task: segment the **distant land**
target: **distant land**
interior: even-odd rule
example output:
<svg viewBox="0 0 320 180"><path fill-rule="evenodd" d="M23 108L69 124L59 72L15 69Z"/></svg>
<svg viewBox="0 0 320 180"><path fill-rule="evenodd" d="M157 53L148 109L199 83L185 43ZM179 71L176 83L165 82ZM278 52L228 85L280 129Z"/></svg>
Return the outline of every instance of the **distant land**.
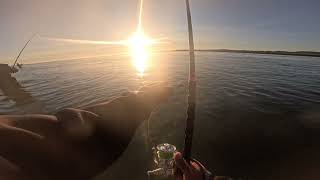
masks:
<svg viewBox="0 0 320 180"><path fill-rule="evenodd" d="M307 56L316 57L320 57L320 52L312 51L262 51L244 50L240 50L222 49L197 49L194 51L205 52L221 52L236 53L240 53L257 54L265 54L282 55L299 56ZM190 51L186 49L177 49L179 50L174 50L177 51Z"/></svg>

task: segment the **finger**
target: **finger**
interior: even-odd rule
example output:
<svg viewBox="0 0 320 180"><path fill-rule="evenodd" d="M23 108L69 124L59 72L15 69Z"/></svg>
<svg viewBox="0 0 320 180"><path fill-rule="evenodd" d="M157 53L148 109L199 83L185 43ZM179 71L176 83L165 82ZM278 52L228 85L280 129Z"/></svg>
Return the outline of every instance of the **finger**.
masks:
<svg viewBox="0 0 320 180"><path fill-rule="evenodd" d="M201 169L203 168L198 164L195 162L191 162L191 171L194 172L200 172L204 170L205 169Z"/></svg>
<svg viewBox="0 0 320 180"><path fill-rule="evenodd" d="M51 141L40 135L27 130L22 129L5 125L0 125L0 156L16 165L22 168L23 173L27 173L29 175L44 176L48 176L57 175L60 173L66 176L68 171L72 172L75 165L74 160L76 156L69 149L67 146L61 143L56 143Z"/></svg>
<svg viewBox="0 0 320 180"><path fill-rule="evenodd" d="M190 173L190 167L187 163L183 158L181 152L180 154L179 152L175 154L174 159L177 167L181 170L183 174L187 174Z"/></svg>
<svg viewBox="0 0 320 180"><path fill-rule="evenodd" d="M45 155L49 155L42 152L47 152L44 147L43 139L44 138L40 136L29 131L24 130L4 125L0 125L0 156L17 165L20 167L34 167L41 168L36 165L37 160L41 160L45 159Z"/></svg>
<svg viewBox="0 0 320 180"><path fill-rule="evenodd" d="M28 179L24 176L26 175L22 173L19 167L1 156L0 157L0 179L3 180L26 180Z"/></svg>
<svg viewBox="0 0 320 180"><path fill-rule="evenodd" d="M17 166L11 162L1 156L0 157L0 177L2 174L11 173L18 173L19 171L19 170L18 166Z"/></svg>
<svg viewBox="0 0 320 180"><path fill-rule="evenodd" d="M195 167L193 168L191 168L197 171L207 171L206 167L201 163L198 161L194 159L192 159L192 163L191 161L192 167Z"/></svg>
<svg viewBox="0 0 320 180"><path fill-rule="evenodd" d="M61 133L59 129L58 128L58 124L56 119L54 116L42 115L24 115L22 116L16 115L12 116L0 116L1 122L1 124L6 124L10 126L26 130L46 137L50 136L54 136L59 134ZM3 121L8 121L4 123L3 122Z"/></svg>

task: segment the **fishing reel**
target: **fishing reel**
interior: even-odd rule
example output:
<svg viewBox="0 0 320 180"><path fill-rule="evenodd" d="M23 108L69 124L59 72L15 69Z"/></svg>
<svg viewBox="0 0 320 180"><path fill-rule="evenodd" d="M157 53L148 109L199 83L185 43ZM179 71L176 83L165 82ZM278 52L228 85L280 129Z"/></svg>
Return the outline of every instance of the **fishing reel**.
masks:
<svg viewBox="0 0 320 180"><path fill-rule="evenodd" d="M169 177L174 175L174 169L175 165L174 160L174 155L176 152L176 147L173 145L166 143L162 144L160 144L155 147L152 148L153 151L154 161L157 167L157 169L151 171L147 171L148 176L158 176Z"/></svg>

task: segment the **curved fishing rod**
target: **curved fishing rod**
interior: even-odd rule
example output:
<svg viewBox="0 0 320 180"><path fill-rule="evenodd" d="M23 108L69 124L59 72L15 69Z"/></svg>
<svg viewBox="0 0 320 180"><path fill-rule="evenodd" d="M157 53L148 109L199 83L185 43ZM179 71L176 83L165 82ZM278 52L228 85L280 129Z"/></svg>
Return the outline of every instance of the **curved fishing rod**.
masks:
<svg viewBox="0 0 320 180"><path fill-rule="evenodd" d="M33 34L29 40L28 40L24 46L20 51L18 55L15 60L14 64L12 66L13 69L17 63L18 60L24 50L33 38L34 38L35 34Z"/></svg>
<svg viewBox="0 0 320 180"><path fill-rule="evenodd" d="M186 0L187 19L188 23L189 43L189 48L190 60L189 69L188 100L188 104L187 115L185 133L184 147L183 152L183 157L187 160L185 161L190 162L191 156L192 145L193 135L195 117L196 103L196 80L195 61L194 44L192 23L190 5L189 0Z"/></svg>
<svg viewBox="0 0 320 180"><path fill-rule="evenodd" d="M190 7L189 0L185 0L186 4L187 16L188 23L189 43L189 49L190 59L189 70L188 93L188 105L187 114L184 143L183 156L189 164L191 160L191 155L193 135L195 117L196 103L196 82L195 59L194 48L193 31L192 24ZM154 161L157 165L159 169L152 170L147 172L149 180L152 175L172 176L174 173L174 154L176 151L176 146L166 143L160 144L153 148L154 152Z"/></svg>

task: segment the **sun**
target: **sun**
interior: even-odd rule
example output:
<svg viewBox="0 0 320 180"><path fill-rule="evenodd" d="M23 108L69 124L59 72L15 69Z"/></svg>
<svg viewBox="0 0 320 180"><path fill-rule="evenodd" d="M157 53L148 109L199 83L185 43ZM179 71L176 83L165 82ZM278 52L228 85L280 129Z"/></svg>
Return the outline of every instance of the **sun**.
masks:
<svg viewBox="0 0 320 180"><path fill-rule="evenodd" d="M156 40L150 38L141 31L136 31L128 40L128 42L127 42L130 49L131 53L130 52L133 62L133 63L136 69L139 73L141 75L143 75L147 66L148 66L148 60L151 52L150 46L157 43Z"/></svg>

